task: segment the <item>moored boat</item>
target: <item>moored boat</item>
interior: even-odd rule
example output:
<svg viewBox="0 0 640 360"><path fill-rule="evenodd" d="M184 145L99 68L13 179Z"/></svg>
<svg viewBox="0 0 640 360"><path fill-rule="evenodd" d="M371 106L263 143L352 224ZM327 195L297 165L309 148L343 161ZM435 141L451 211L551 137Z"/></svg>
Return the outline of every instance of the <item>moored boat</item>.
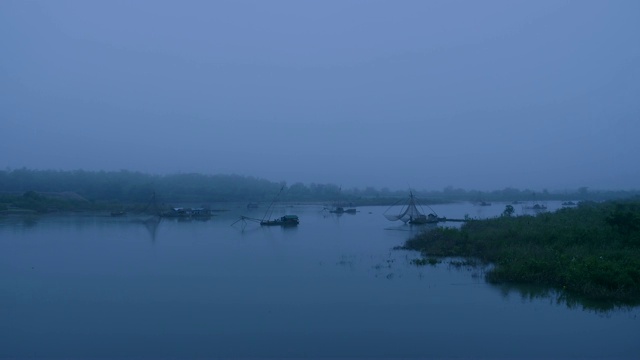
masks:
<svg viewBox="0 0 640 360"><path fill-rule="evenodd" d="M285 215L281 217L276 219L270 220L264 220L260 221L260 225L265 226L297 226L299 223L299 219L297 215Z"/></svg>
<svg viewBox="0 0 640 360"><path fill-rule="evenodd" d="M203 208L191 208L173 207L169 211L161 213L160 216L166 218L191 219L191 218L198 219L206 219L212 217L212 213L211 210Z"/></svg>
<svg viewBox="0 0 640 360"><path fill-rule="evenodd" d="M410 224L414 225L431 224L439 222L440 220L437 215L431 214L426 215L422 214L415 217L416 218L412 218L407 222Z"/></svg>
<svg viewBox="0 0 640 360"><path fill-rule="evenodd" d="M547 206L543 204L536 204L538 203L534 204L535 205L524 207L527 209L531 210L542 211L547 210Z"/></svg>
<svg viewBox="0 0 640 360"><path fill-rule="evenodd" d="M358 211L354 208L349 208L345 209L344 207L339 206L329 210L330 213L341 214L346 213L350 214L354 214Z"/></svg>
<svg viewBox="0 0 640 360"><path fill-rule="evenodd" d="M283 185L279 192L271 203L268 207L262 219L258 219L244 216L242 216L231 225L233 225L238 222L242 222L243 229L247 221L257 222L262 226L284 226L282 227L297 226L299 223L299 219L297 215L292 215L288 214L280 217L281 218L270 219L273 212L273 206L275 202L284 189Z"/></svg>

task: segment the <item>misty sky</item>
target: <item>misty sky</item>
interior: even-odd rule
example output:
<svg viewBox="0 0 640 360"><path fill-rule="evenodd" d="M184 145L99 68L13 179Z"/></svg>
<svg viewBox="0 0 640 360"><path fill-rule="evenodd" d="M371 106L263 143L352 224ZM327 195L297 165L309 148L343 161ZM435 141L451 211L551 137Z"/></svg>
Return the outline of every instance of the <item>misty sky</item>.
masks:
<svg viewBox="0 0 640 360"><path fill-rule="evenodd" d="M559 190L585 186L598 189L639 189L640 169L640 1L219 1L1 1L0 6L0 168L115 170L125 169L160 174L172 173L241 174L290 183L334 183L344 187L365 186L438 190L448 186L487 190L508 187Z"/></svg>

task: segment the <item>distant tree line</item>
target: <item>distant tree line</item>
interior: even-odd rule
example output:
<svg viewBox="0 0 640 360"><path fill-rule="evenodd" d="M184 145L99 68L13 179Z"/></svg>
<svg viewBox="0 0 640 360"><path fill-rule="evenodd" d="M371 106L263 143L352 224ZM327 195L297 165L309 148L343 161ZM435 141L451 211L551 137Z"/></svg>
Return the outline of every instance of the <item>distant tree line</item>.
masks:
<svg viewBox="0 0 640 360"><path fill-rule="evenodd" d="M159 200L165 203L190 202L261 202L270 201L281 191L280 200L285 201L312 202L353 202L357 205L388 203L407 196L409 189L391 191L387 188L377 189L372 187L343 189L336 184L296 183L288 185L284 182L275 182L250 176L190 174L157 175L128 171L83 171L34 170L24 168L0 171L0 195L22 195L28 192L35 192L44 196L59 196L64 194L95 202L145 203L155 194ZM560 192L521 190L510 188L492 191L465 190L448 187L442 190L412 190L424 203L431 203L455 201L506 201L589 200L594 201L627 198L640 195L640 191L593 191L585 187L571 191ZM30 199L34 197L34 193L29 193Z"/></svg>

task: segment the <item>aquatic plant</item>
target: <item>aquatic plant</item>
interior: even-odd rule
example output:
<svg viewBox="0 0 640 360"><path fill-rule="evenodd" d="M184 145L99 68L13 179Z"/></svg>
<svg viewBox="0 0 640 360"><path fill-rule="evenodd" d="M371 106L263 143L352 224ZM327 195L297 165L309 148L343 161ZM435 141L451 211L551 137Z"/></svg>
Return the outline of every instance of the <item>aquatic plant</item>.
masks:
<svg viewBox="0 0 640 360"><path fill-rule="evenodd" d="M441 262L441 260L437 258L433 257L428 257L430 258L421 258L411 259L410 263L417 266L421 266L430 265L434 266Z"/></svg>
<svg viewBox="0 0 640 360"><path fill-rule="evenodd" d="M502 214L502 216L504 216L509 217L513 215L515 211L512 205L506 205L504 210Z"/></svg>
<svg viewBox="0 0 640 360"><path fill-rule="evenodd" d="M536 216L502 217L491 219L469 221L459 229L447 228L437 228L408 240L402 248L422 251L423 257L464 257L476 259L496 265L486 273L486 280L491 283L512 283L546 285L568 293L585 296L591 299L610 299L640 303L640 227L637 222L640 217L640 201L627 202L581 203L577 208L566 208L553 213L544 213Z"/></svg>

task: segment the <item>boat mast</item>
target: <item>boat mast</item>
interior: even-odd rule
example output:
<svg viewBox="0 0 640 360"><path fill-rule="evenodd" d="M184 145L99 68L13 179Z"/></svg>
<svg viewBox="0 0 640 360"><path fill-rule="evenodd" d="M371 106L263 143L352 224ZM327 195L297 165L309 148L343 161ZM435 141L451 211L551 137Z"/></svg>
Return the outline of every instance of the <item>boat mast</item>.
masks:
<svg viewBox="0 0 640 360"><path fill-rule="evenodd" d="M266 220L265 219L269 220L272 212L272 207L275 202L283 190L285 185L283 185L280 190L276 196L269 205L266 211L264 217L263 215L262 221Z"/></svg>

